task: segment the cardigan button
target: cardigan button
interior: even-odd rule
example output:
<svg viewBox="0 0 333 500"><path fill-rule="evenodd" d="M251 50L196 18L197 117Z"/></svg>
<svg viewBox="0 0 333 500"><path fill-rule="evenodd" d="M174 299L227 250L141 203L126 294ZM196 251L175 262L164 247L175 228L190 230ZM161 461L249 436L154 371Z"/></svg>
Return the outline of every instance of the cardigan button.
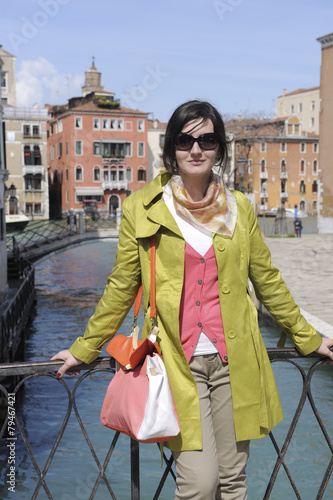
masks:
<svg viewBox="0 0 333 500"><path fill-rule="evenodd" d="M215 338L213 339L213 343L217 344L215 343L217 343L217 339Z"/></svg>
<svg viewBox="0 0 333 500"><path fill-rule="evenodd" d="M196 306L200 306L200 301L197 301L196 304Z"/></svg>
<svg viewBox="0 0 333 500"><path fill-rule="evenodd" d="M228 338L230 339L234 339L236 336L236 332L234 330L230 330L228 333Z"/></svg>
<svg viewBox="0 0 333 500"><path fill-rule="evenodd" d="M225 247L223 243L219 243L217 247L220 252L223 252L225 249Z"/></svg>
<svg viewBox="0 0 333 500"><path fill-rule="evenodd" d="M225 294L229 294L230 292L230 287L227 285L223 285L222 288L222 293Z"/></svg>
<svg viewBox="0 0 333 500"><path fill-rule="evenodd" d="M201 263L204 263L206 261L204 260L206 259L202 258L200 259Z"/></svg>
<svg viewBox="0 0 333 500"><path fill-rule="evenodd" d="M224 356L224 360L227 361L228 361L228 357L226 356Z"/></svg>

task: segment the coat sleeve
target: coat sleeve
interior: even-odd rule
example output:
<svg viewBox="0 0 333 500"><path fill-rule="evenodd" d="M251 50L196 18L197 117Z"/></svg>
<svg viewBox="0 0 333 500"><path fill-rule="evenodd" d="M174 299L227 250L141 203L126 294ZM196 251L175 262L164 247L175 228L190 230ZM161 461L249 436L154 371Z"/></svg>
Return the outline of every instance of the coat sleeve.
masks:
<svg viewBox="0 0 333 500"><path fill-rule="evenodd" d="M290 336L293 342L297 348L302 354L306 355L312 352L319 347L322 341L321 337L316 331L305 319L301 314L299 308L294 301L278 269L272 265L270 252L263 240L257 218L250 203L246 200L243 204L246 208L249 224L250 253L249 258L249 277L254 287L257 297L282 328L285 333Z"/></svg>
<svg viewBox="0 0 333 500"><path fill-rule="evenodd" d="M127 208L126 199L123 205L123 215L119 230L119 241L115 265L109 277L103 294L97 306L94 314L90 319L88 323L83 337L79 337L72 345L69 350L77 358L86 363L90 363L100 355L102 346L112 338L117 332L133 304L141 278L141 270L139 258L138 244L135 235L135 224L132 214Z"/></svg>

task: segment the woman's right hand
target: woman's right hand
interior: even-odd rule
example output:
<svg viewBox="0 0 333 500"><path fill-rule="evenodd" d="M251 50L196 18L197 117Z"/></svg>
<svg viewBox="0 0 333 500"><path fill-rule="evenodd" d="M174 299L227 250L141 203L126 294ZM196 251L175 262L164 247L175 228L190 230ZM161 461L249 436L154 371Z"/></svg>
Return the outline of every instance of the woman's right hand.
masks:
<svg viewBox="0 0 333 500"><path fill-rule="evenodd" d="M62 360L65 362L64 363L57 373L56 375L58 379L59 378L67 372L70 375L74 374L76 375L80 373L80 371L74 370L73 372L72 368L81 364L82 364L82 361L72 355L69 350L63 350L51 358L51 360Z"/></svg>

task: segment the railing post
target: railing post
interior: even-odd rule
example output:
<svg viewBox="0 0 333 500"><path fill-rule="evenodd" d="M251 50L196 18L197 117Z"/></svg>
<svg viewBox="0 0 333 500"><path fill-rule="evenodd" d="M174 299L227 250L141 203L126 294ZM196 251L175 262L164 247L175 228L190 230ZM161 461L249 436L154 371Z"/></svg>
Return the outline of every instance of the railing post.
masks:
<svg viewBox="0 0 333 500"><path fill-rule="evenodd" d="M139 443L131 438L130 443L131 465L131 500L140 500L140 474L139 451Z"/></svg>
<svg viewBox="0 0 333 500"><path fill-rule="evenodd" d="M70 232L75 232L75 220L74 211L75 210L71 209L69 211L69 220Z"/></svg>
<svg viewBox="0 0 333 500"><path fill-rule="evenodd" d="M79 212L79 234L84 234L85 230L84 229L84 212L85 211L81 210Z"/></svg>

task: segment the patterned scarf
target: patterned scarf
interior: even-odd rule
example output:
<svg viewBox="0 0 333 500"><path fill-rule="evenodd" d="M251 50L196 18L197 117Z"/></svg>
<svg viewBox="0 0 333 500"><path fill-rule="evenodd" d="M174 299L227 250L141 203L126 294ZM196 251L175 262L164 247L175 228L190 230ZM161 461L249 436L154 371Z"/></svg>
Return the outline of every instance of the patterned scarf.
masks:
<svg viewBox="0 0 333 500"><path fill-rule="evenodd" d="M180 175L173 175L170 182L173 194L174 204L177 212L189 221L214 233L225 235L232 236L236 224L237 212L236 200L232 194L224 184L220 176L212 173L212 179L207 190L205 197L199 202L194 202L189 200Z"/></svg>

